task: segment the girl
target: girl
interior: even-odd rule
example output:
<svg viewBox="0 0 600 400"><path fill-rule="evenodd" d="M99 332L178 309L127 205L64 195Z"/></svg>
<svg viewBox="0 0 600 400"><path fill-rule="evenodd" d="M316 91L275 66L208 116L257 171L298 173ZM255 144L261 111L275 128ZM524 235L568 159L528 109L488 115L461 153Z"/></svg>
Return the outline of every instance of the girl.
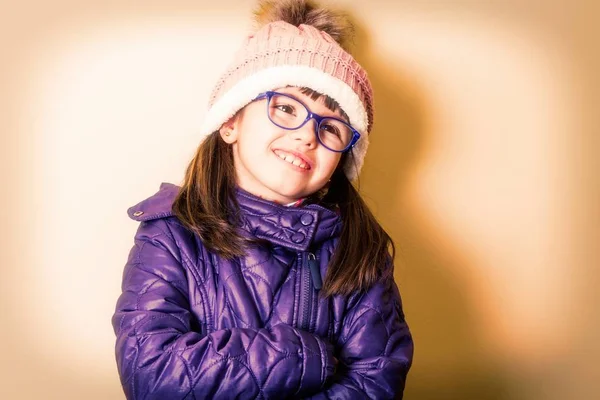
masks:
<svg viewBox="0 0 600 400"><path fill-rule="evenodd" d="M349 38L347 21L332 13L315 7L310 1L263 1L257 13L260 29L246 39L233 64L218 81L210 99L210 108L202 128L203 140L189 166L182 187L163 183L158 193L129 209L129 215L141 223L123 275L122 292L112 321L117 336L116 353L121 382L128 399L273 399L296 398L327 399L400 399L412 360L413 346L392 272L393 244L351 184L361 170L373 121L373 97L368 75L342 46Z"/></svg>

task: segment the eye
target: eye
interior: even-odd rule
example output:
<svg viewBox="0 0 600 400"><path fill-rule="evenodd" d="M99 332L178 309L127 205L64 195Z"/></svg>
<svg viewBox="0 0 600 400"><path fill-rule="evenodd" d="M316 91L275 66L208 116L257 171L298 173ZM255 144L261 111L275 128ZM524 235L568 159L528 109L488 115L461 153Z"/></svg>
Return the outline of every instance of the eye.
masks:
<svg viewBox="0 0 600 400"><path fill-rule="evenodd" d="M286 104L278 104L274 106L277 110L284 112L284 113L294 115L295 113L295 109L293 106Z"/></svg>
<svg viewBox="0 0 600 400"><path fill-rule="evenodd" d="M320 130L325 133L332 134L336 135L338 138L342 136L341 135L339 129L335 126L331 124L326 123L322 123L320 127Z"/></svg>

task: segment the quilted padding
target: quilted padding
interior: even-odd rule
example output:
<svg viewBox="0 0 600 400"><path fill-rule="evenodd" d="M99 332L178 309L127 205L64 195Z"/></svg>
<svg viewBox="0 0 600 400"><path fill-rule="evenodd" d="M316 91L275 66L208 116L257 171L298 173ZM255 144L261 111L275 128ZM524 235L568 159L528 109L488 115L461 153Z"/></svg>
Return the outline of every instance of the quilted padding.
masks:
<svg viewBox="0 0 600 400"><path fill-rule="evenodd" d="M412 360L413 342L404 318L399 292L390 272L367 292L345 297L322 298L312 284L306 260L309 253L316 258L323 278L341 230L341 221L335 213L317 205L291 208L263 200L241 190L237 192L242 218L241 233L266 240L268 244L252 245L244 257L227 260L207 251L197 237L183 227L170 210L179 187L163 183L158 193L128 210L130 217L141 222L124 270L122 289L112 321L117 338L116 355L121 382L128 399L281 399L285 398L346 399L368 398L375 399L400 398Z"/></svg>

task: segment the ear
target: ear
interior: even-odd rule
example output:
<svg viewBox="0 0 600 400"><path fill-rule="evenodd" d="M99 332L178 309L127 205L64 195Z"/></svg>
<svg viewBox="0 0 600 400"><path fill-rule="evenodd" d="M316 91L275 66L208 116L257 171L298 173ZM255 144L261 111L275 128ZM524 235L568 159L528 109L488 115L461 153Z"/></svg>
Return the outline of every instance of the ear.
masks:
<svg viewBox="0 0 600 400"><path fill-rule="evenodd" d="M237 141L238 129L238 114L236 114L221 126L219 130L220 135L224 141L228 144L232 144Z"/></svg>

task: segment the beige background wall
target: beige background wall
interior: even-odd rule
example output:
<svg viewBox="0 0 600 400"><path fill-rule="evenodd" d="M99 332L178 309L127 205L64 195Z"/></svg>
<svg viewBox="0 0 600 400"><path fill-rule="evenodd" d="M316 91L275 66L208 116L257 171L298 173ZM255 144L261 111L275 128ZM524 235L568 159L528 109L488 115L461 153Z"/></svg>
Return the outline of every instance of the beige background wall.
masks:
<svg viewBox="0 0 600 400"><path fill-rule="evenodd" d="M376 93L376 125L360 186L366 198L398 244L397 277L416 344L415 360L406 391L407 400L450 399L590 399L599 393L598 239L600 189L597 172L599 85L598 9L583 1L372 1L340 0L335 2L355 14L358 24L356 56L370 72ZM123 399L116 372L110 319L120 288L121 273L137 225L126 218L125 209L154 192L162 181L178 182L194 149L209 90L250 25L248 16L254 2L239 1L96 2L32 1L0 5L0 114L2 190L0 213L2 219L0 263L1 344L0 389L1 399Z"/></svg>

